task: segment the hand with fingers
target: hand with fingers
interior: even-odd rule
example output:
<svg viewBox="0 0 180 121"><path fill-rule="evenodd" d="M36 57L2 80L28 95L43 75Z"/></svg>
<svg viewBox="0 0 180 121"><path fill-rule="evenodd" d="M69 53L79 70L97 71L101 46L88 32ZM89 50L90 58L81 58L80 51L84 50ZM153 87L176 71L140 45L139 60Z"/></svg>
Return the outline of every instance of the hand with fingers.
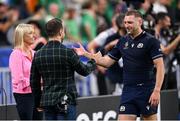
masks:
<svg viewBox="0 0 180 121"><path fill-rule="evenodd" d="M100 51L94 54L93 53L89 53L89 52L85 50L81 43L77 43L79 44L79 48L75 47L73 48L78 55L80 56L84 56L90 59L94 59L96 62L97 63L101 61L102 57L102 55Z"/></svg>
<svg viewBox="0 0 180 121"><path fill-rule="evenodd" d="M152 106L157 106L159 104L160 100L160 91L158 91L154 90L151 95L149 101L149 102L151 105Z"/></svg>
<svg viewBox="0 0 180 121"><path fill-rule="evenodd" d="M83 55L84 57L84 55L87 51L85 49L80 42L79 44L78 42L79 48L75 47L73 47L73 48L78 55L81 56Z"/></svg>

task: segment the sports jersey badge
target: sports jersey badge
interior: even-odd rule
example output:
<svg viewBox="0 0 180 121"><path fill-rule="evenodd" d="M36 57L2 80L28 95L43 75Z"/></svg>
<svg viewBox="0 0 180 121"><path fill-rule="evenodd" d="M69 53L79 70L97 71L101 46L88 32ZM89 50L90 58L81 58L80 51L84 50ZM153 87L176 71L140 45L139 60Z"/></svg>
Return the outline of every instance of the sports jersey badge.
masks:
<svg viewBox="0 0 180 121"><path fill-rule="evenodd" d="M120 109L121 112L124 112L125 110L125 106L121 106Z"/></svg>
<svg viewBox="0 0 180 121"><path fill-rule="evenodd" d="M128 49L128 45L129 45L127 41L124 46L124 49Z"/></svg>
<svg viewBox="0 0 180 121"><path fill-rule="evenodd" d="M134 43L130 45L132 46L131 47L133 48L134 47Z"/></svg>
<svg viewBox="0 0 180 121"><path fill-rule="evenodd" d="M139 43L137 46L137 48L143 48L143 43Z"/></svg>

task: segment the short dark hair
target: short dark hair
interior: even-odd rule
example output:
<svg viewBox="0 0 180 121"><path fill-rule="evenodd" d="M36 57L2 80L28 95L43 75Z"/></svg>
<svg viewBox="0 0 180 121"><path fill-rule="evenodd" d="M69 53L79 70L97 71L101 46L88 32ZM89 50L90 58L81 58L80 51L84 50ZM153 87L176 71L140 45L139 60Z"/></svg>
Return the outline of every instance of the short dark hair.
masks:
<svg viewBox="0 0 180 121"><path fill-rule="evenodd" d="M126 15L122 14L120 14L116 17L115 21L118 28L119 29L121 29L123 24L124 16Z"/></svg>
<svg viewBox="0 0 180 121"><path fill-rule="evenodd" d="M167 15L168 17L168 14L164 12L160 12L156 14L155 19L156 24L159 22L157 21L164 20Z"/></svg>
<svg viewBox="0 0 180 121"><path fill-rule="evenodd" d="M138 17L143 18L140 12L136 10L130 10L126 12L125 16L135 15L133 16Z"/></svg>
<svg viewBox="0 0 180 121"><path fill-rule="evenodd" d="M35 20L30 20L26 23L29 24L33 24L37 26L38 28L38 29L42 30L42 28L39 22Z"/></svg>
<svg viewBox="0 0 180 121"><path fill-rule="evenodd" d="M84 2L82 6L82 9L88 9L92 7L93 6L92 1L86 1L88 2Z"/></svg>
<svg viewBox="0 0 180 121"><path fill-rule="evenodd" d="M62 28L63 30L62 20L58 18L55 18L50 20L46 23L45 28L46 32L48 36L48 37L52 37L57 35Z"/></svg>
<svg viewBox="0 0 180 121"><path fill-rule="evenodd" d="M38 12L40 9L45 8L41 5L39 4L35 6L34 11L34 12Z"/></svg>

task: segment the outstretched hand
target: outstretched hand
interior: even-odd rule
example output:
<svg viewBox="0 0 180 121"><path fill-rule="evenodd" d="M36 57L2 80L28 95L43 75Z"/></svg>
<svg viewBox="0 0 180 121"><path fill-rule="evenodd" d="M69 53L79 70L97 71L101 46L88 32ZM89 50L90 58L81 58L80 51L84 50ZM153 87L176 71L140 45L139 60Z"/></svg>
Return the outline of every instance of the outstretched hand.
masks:
<svg viewBox="0 0 180 121"><path fill-rule="evenodd" d="M95 60L98 60L102 58L102 55L100 51L96 53L93 55L93 56Z"/></svg>
<svg viewBox="0 0 180 121"><path fill-rule="evenodd" d="M80 56L84 56L90 59L93 59L97 62L95 63L99 63L102 58L102 55L100 51L95 54L90 53L85 50L83 46L79 43L77 44L79 44L79 48L75 47L73 47L73 48L78 55Z"/></svg>
<svg viewBox="0 0 180 121"><path fill-rule="evenodd" d="M87 52L84 48L81 43L77 43L79 44L79 48L75 47L73 47L73 48L78 55L81 56L85 54Z"/></svg>
<svg viewBox="0 0 180 121"><path fill-rule="evenodd" d="M101 61L102 57L102 55L100 51L95 54L92 54L91 58L95 60L97 64L98 63Z"/></svg>

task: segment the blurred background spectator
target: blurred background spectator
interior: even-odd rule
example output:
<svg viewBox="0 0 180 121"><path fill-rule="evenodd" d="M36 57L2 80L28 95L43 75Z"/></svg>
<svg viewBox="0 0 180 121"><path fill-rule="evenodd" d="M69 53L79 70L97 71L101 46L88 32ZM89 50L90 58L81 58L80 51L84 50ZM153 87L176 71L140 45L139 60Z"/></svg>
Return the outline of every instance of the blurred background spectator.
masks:
<svg viewBox="0 0 180 121"><path fill-rule="evenodd" d="M86 44L92 40L94 39L97 34L97 24L96 17L97 17L96 13L97 7L94 1L89 1L85 3L84 3L82 7L82 12L81 29L82 41L85 45Z"/></svg>
<svg viewBox="0 0 180 121"><path fill-rule="evenodd" d="M80 29L79 30L80 26L80 23L78 21L77 14L78 16L77 9L74 5L75 4L70 3L72 4L69 4L67 5L65 13L63 18L64 20L64 21L66 28L66 39L71 41L80 42L81 42Z"/></svg>
<svg viewBox="0 0 180 121"><path fill-rule="evenodd" d="M155 37L160 41L163 54L164 54L165 74L163 89L176 89L177 87L176 73L177 59L175 56L176 55L172 52L177 48L179 41L180 43L180 34L175 35L177 34L170 33L171 29L170 31L171 23L171 19L168 15L168 14L163 12L159 12L156 16L156 23L154 28L155 30ZM176 30L171 30L174 31Z"/></svg>
<svg viewBox="0 0 180 121"><path fill-rule="evenodd" d="M31 48L36 51L40 49L41 47L47 43L47 41L42 35L42 30L40 24L37 22L39 21L31 20L26 23L33 25L35 30L35 33L34 44L31 45Z"/></svg>
<svg viewBox="0 0 180 121"><path fill-rule="evenodd" d="M3 3L0 3L0 39L1 37L0 42L0 46L7 46L11 44L8 42L7 35L8 29L17 21L19 16L19 12L14 8L13 7L9 7L9 6Z"/></svg>

